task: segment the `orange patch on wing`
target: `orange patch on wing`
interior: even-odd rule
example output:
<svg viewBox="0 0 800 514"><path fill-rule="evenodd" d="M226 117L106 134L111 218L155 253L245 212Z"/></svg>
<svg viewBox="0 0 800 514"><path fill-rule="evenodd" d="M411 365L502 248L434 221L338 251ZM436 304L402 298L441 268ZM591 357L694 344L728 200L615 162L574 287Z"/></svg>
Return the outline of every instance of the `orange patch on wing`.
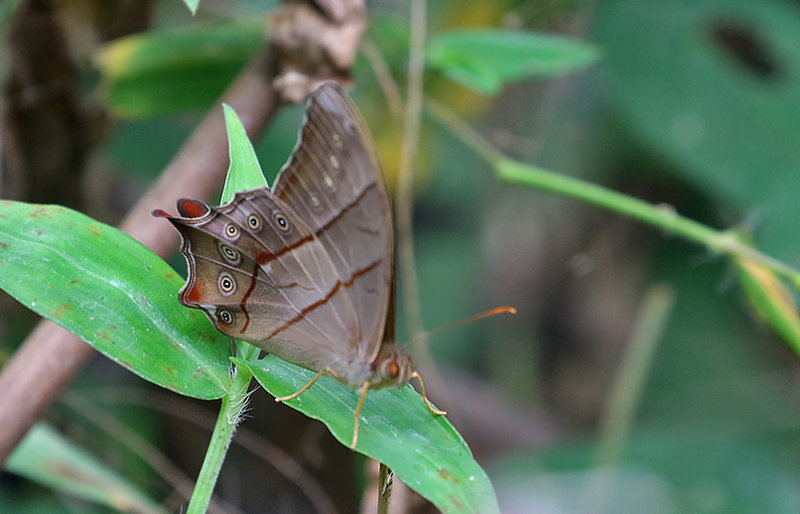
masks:
<svg viewBox="0 0 800 514"><path fill-rule="evenodd" d="M180 199L177 205L181 216L191 218L196 218L204 216L209 210L208 206L203 203L196 200L186 199Z"/></svg>
<svg viewBox="0 0 800 514"><path fill-rule="evenodd" d="M199 286L196 282L191 289L186 291L183 296L183 300L188 303L200 303L203 297L203 291L201 291Z"/></svg>

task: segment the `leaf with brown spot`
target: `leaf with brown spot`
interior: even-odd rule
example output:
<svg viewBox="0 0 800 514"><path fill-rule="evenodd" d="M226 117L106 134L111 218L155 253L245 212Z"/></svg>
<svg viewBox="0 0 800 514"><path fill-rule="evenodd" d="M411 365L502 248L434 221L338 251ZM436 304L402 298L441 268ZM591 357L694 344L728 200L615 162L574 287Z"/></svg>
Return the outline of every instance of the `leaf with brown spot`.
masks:
<svg viewBox="0 0 800 514"><path fill-rule="evenodd" d="M185 310L174 298L183 281L164 261L126 234L69 209L12 202L3 202L4 218L0 219L0 239L8 244L0 264L0 287L26 306L77 335L108 357L150 381L189 396L204 399L220 398L230 384L230 340L212 327L205 317L186 316ZM164 363L169 364L174 373L166 373ZM78 230L65 230L71 225ZM205 373L196 374L198 367ZM174 279L164 278L171 273Z"/></svg>
<svg viewBox="0 0 800 514"><path fill-rule="evenodd" d="M65 313L70 312L73 308L73 306L69 304L62 304L54 310L52 315L54 319L55 318L59 319L63 317Z"/></svg>

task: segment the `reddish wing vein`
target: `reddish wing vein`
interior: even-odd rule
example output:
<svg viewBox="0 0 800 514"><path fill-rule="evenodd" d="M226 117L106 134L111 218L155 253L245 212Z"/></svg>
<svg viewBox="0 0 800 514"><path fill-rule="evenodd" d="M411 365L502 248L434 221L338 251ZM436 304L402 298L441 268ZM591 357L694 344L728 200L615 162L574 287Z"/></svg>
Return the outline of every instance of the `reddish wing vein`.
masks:
<svg viewBox="0 0 800 514"><path fill-rule="evenodd" d="M331 299L342 286L346 288L352 287L355 282L359 277L364 275L377 267L381 263L383 259L379 258L363 268L355 271L350 279L344 282L338 279L336 283L324 297L301 310L296 316L274 330L266 338L271 339L283 331L300 321L311 312Z"/></svg>

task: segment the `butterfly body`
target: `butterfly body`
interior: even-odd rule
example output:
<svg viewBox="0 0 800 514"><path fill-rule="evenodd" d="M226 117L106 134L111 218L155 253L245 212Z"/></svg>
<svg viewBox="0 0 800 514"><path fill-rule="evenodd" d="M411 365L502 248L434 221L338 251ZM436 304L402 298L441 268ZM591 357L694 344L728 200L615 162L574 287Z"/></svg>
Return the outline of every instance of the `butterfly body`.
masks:
<svg viewBox="0 0 800 514"><path fill-rule="evenodd" d="M328 374L353 387L361 387L362 394L356 410L355 445L359 410L367 389L403 385L416 375L412 360L394 344L393 237L390 203L368 128L352 102L334 83L326 83L312 94L298 144L271 189L267 187L240 192L228 203L214 208L198 200L181 199L178 203L179 216L171 216L160 210L153 214L167 218L182 234L181 250L188 261L189 276L179 295L182 305L203 310L219 331L252 344L283 359L319 373L298 395L312 385L321 374Z"/></svg>

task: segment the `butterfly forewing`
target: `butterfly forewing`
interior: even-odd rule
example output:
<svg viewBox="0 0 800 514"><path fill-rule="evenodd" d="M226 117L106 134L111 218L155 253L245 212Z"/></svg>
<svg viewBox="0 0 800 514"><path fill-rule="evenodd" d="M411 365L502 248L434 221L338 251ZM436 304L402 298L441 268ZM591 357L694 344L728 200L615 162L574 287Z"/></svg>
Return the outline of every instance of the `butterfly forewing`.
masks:
<svg viewBox="0 0 800 514"><path fill-rule="evenodd" d="M311 98L299 142L290 160L281 172L273 189L274 193L302 217L324 246L350 294L359 322L360 335L358 342L359 352L371 360L377 355L386 318L390 291L393 239L390 207L380 168L366 124L353 104L336 84L328 83L319 88Z"/></svg>

